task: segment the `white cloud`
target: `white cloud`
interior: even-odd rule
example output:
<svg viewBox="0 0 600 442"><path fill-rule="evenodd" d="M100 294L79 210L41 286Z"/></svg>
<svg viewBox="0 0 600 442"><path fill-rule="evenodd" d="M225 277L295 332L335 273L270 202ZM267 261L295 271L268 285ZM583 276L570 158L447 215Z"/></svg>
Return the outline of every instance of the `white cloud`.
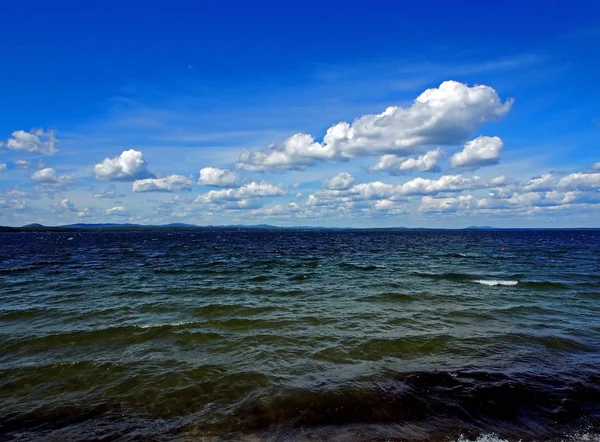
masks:
<svg viewBox="0 0 600 442"><path fill-rule="evenodd" d="M502 187L505 186L511 182L506 176L502 175L501 175L491 179L489 182L490 186Z"/></svg>
<svg viewBox="0 0 600 442"><path fill-rule="evenodd" d="M76 212L78 211L72 202L68 199L62 199L58 204L54 205L53 210L53 211L58 212Z"/></svg>
<svg viewBox="0 0 600 442"><path fill-rule="evenodd" d="M252 182L244 185L238 188L232 189L212 190L205 194L199 195L194 202L207 203L217 203L227 201L239 201L262 197L275 197L287 194L287 190L280 185L273 185L263 181L261 182Z"/></svg>
<svg viewBox="0 0 600 442"><path fill-rule="evenodd" d="M552 174L545 174L538 177L533 178L524 186L524 190L529 191L548 191L553 189L556 185L556 181Z"/></svg>
<svg viewBox="0 0 600 442"><path fill-rule="evenodd" d="M12 188L7 188L3 190L2 195L2 196L10 199L25 198L29 198L32 196L26 192L22 191L16 186Z"/></svg>
<svg viewBox="0 0 600 442"><path fill-rule="evenodd" d="M127 216L128 214L127 209L123 206L116 206L109 209L106 209L105 214L108 215L123 216Z"/></svg>
<svg viewBox="0 0 600 442"><path fill-rule="evenodd" d="M108 187L110 188L105 189L101 189L95 193L93 195L94 198L103 199L112 199L122 197L125 195L121 195L117 194L116 187L112 185Z"/></svg>
<svg viewBox="0 0 600 442"><path fill-rule="evenodd" d="M445 175L436 180L419 178L414 179L399 186L399 193L402 195L433 195L444 192L456 192L464 190L479 189L485 188L490 186L482 178L475 176L468 178L461 175Z"/></svg>
<svg viewBox="0 0 600 442"><path fill-rule="evenodd" d="M328 189L335 190L344 190L349 188L353 185L355 181L354 177L350 173L343 172L329 179L324 182L324 187Z"/></svg>
<svg viewBox="0 0 600 442"><path fill-rule="evenodd" d="M600 171L600 162L595 162L597 163L594 163L591 167L592 170L596 171Z"/></svg>
<svg viewBox="0 0 600 442"><path fill-rule="evenodd" d="M461 175L445 175L437 179L426 179L419 177L399 185L390 184L379 181L357 184L345 190L321 189L310 195L307 202L310 206L331 205L337 205L341 202L361 201L391 199L396 199L413 196L435 195L443 193L459 192L469 190L482 189L497 185L498 178L495 178L488 182L477 176L469 178Z"/></svg>
<svg viewBox="0 0 600 442"><path fill-rule="evenodd" d="M100 209L87 207L77 212L77 216L81 218L90 218L95 219L99 212L99 210Z"/></svg>
<svg viewBox="0 0 600 442"><path fill-rule="evenodd" d="M201 169L198 184L216 187L237 187L240 182L240 176L235 172L230 170L211 167L206 167Z"/></svg>
<svg viewBox="0 0 600 442"><path fill-rule="evenodd" d="M190 177L179 175L170 175L170 176L159 178L151 178L134 181L132 188L133 192L170 192L187 191L191 190L194 180Z"/></svg>
<svg viewBox="0 0 600 442"><path fill-rule="evenodd" d="M559 180L558 185L559 188L565 190L585 190L600 189L600 173L574 173L564 177Z"/></svg>
<svg viewBox="0 0 600 442"><path fill-rule="evenodd" d="M319 161L329 161L337 159L341 159L335 151L329 146L316 142L312 136L307 134L298 133L290 137L280 145L273 146L268 150L251 152L244 150L241 154L236 167L251 171L282 170L303 170Z"/></svg>
<svg viewBox="0 0 600 442"><path fill-rule="evenodd" d="M7 169L7 164L5 163L0 163L0 171L3 171Z"/></svg>
<svg viewBox="0 0 600 442"><path fill-rule="evenodd" d="M25 169L29 168L31 166L31 162L26 160L16 160L15 162L15 166L18 168Z"/></svg>
<svg viewBox="0 0 600 442"><path fill-rule="evenodd" d="M299 133L294 135L282 143L265 150L253 152L244 151L241 155L237 167L252 171L304 169L320 161L337 161L355 157L388 154L409 154L417 152L427 145L452 145L462 143L484 123L497 120L506 114L511 108L513 100L508 100L503 103L494 89L484 85L470 87L455 81L445 81L437 88L425 90L408 108L390 107L380 114L363 116L357 119L353 123L341 122L330 127L323 138L323 142L317 142L312 135Z"/></svg>
<svg viewBox="0 0 600 442"><path fill-rule="evenodd" d="M60 175L52 168L45 168L34 172L30 177L42 185L38 190L47 191L60 189L74 182L74 178L69 175Z"/></svg>
<svg viewBox="0 0 600 442"><path fill-rule="evenodd" d="M21 212L26 210L28 206L26 202L22 200L12 199L6 199L0 198L0 208L7 209L9 209L14 212L15 211Z"/></svg>
<svg viewBox="0 0 600 442"><path fill-rule="evenodd" d="M414 158L399 157L391 154L383 155L377 164L368 170L372 172L386 172L393 175L399 175L411 171L424 171L435 172L440 170L438 164L445 154L439 147L436 149Z"/></svg>
<svg viewBox="0 0 600 442"><path fill-rule="evenodd" d="M289 218L296 217L301 214L301 208L296 202L292 202L286 205L279 204L269 207L262 208L254 210L251 213L253 216L266 217Z"/></svg>
<svg viewBox="0 0 600 442"><path fill-rule="evenodd" d="M475 139L465 143L463 150L453 155L450 160L451 167L472 170L485 166L498 164L504 147L502 140L498 137L479 136Z"/></svg>
<svg viewBox="0 0 600 442"><path fill-rule="evenodd" d="M454 212L460 209L470 208L475 202L475 198L471 195L461 195L456 197L442 198L435 198L428 196L422 198L419 211L424 212Z"/></svg>
<svg viewBox="0 0 600 442"><path fill-rule="evenodd" d="M146 162L143 158L143 152L132 149L123 152L119 156L112 158L105 158L101 163L94 165L94 171L96 179L106 181L133 181L142 179L155 177L152 173L148 171Z"/></svg>
<svg viewBox="0 0 600 442"><path fill-rule="evenodd" d="M373 210L376 212L388 214L390 215L395 214L395 215L408 213L407 207L403 204L399 204L398 202L387 199L382 200L377 200L373 205Z"/></svg>
<svg viewBox="0 0 600 442"><path fill-rule="evenodd" d="M6 146L7 148L12 150L43 155L53 155L57 152L56 145L58 141L55 136L55 132L51 130L45 131L42 129L33 129L29 132L21 130L14 131L11 138L7 141Z"/></svg>

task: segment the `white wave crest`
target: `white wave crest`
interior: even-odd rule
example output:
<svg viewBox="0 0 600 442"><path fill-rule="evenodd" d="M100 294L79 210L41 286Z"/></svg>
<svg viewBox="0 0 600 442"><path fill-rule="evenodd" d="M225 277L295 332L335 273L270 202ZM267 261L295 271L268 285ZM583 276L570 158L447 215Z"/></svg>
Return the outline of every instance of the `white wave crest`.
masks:
<svg viewBox="0 0 600 442"><path fill-rule="evenodd" d="M519 282L520 281L512 280L474 280L473 282L489 286L516 286Z"/></svg>

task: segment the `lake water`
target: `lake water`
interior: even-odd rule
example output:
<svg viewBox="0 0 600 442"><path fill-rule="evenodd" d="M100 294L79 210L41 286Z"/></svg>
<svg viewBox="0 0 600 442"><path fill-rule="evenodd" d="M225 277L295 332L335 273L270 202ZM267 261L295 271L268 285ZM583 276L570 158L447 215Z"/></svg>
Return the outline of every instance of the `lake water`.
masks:
<svg viewBox="0 0 600 442"><path fill-rule="evenodd" d="M257 440L598 440L600 417L600 231L329 231L220 229L0 233L0 440L134 441Z"/></svg>

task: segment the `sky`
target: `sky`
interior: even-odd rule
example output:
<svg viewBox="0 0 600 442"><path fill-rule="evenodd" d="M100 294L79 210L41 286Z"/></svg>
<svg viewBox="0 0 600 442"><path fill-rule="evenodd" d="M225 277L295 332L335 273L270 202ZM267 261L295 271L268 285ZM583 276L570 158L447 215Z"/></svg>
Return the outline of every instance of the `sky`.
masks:
<svg viewBox="0 0 600 442"><path fill-rule="evenodd" d="M287 226L460 228L473 225L501 227L600 227L600 4L597 0L559 1L326 1L222 1L218 2L113 0L65 1L1 1L0 76L0 225L95 223L269 224Z"/></svg>

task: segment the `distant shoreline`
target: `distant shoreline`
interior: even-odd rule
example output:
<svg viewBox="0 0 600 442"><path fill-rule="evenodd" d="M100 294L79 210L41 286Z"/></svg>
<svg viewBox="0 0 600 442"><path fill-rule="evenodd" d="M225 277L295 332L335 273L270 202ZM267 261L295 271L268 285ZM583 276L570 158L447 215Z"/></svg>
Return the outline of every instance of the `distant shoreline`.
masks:
<svg viewBox="0 0 600 442"><path fill-rule="evenodd" d="M186 230L190 231L199 230L258 230L269 231L273 230L292 231L354 231L377 232L398 232L421 231L598 231L600 227L547 228L525 228L513 227L501 228L485 226L471 226L463 228L428 228L420 227L416 228L400 227L367 228L353 227L293 226L288 227L268 225L209 225L205 226L186 224L149 225L135 224L78 224L54 226L46 226L38 224L32 224L18 227L8 226L0 226L0 232L61 232L84 231L140 231L163 230Z"/></svg>

